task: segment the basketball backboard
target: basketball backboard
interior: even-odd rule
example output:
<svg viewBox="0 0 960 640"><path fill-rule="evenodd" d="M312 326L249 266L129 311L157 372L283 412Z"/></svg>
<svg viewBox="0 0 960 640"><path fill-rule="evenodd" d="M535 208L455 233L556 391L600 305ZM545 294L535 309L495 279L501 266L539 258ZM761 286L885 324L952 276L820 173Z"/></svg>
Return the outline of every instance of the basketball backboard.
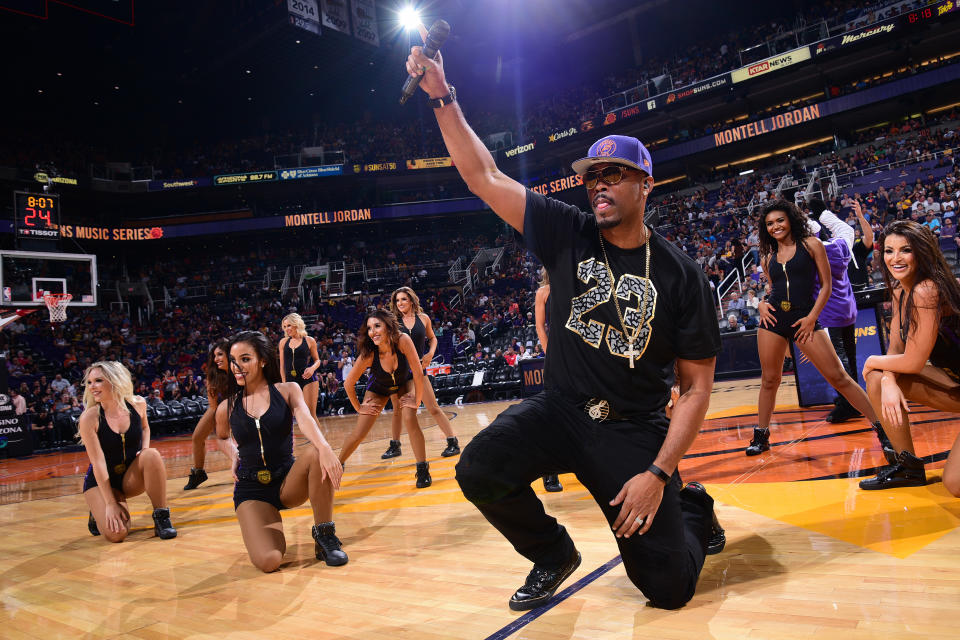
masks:
<svg viewBox="0 0 960 640"><path fill-rule="evenodd" d="M0 250L0 307L45 307L43 293L69 293L73 296L70 306L79 307L97 307L97 268L95 255L47 252Z"/></svg>

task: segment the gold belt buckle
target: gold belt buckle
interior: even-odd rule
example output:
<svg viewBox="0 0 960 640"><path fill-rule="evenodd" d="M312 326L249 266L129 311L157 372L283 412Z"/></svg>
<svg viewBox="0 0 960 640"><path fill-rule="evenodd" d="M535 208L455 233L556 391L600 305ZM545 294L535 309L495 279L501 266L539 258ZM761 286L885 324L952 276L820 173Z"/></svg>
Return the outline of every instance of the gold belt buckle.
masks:
<svg viewBox="0 0 960 640"><path fill-rule="evenodd" d="M584 409L590 418L596 421L601 422L607 419L610 409L608 401L603 399L593 398L585 405Z"/></svg>
<svg viewBox="0 0 960 640"><path fill-rule="evenodd" d="M127 469L127 465L125 463L122 463L115 465L113 469L116 475L123 475Z"/></svg>
<svg viewBox="0 0 960 640"><path fill-rule="evenodd" d="M792 306L790 301L781 301L780 303L780 307L783 311L787 312L790 311Z"/></svg>
<svg viewBox="0 0 960 640"><path fill-rule="evenodd" d="M270 471L266 469L264 469L257 472L256 477L257 481L262 484L266 485L270 483L272 479L272 475Z"/></svg>

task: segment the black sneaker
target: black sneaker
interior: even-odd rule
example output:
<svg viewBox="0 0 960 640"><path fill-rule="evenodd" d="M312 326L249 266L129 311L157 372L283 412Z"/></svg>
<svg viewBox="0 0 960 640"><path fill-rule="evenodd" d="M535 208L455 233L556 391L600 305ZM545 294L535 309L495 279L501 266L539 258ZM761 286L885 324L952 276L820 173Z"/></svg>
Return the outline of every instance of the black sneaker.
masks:
<svg viewBox="0 0 960 640"><path fill-rule="evenodd" d="M203 468L191 468L188 481L184 487L184 490L192 490L197 488L197 487L208 479L208 475Z"/></svg>
<svg viewBox="0 0 960 640"><path fill-rule="evenodd" d="M401 444L399 440L391 440L387 450L381 455L381 459L389 459L395 457L401 456Z"/></svg>
<svg viewBox="0 0 960 640"><path fill-rule="evenodd" d="M723 551L726 542L725 531L721 526L719 522L714 507L711 511L711 530L708 537L706 555L714 555ZM705 488L701 483L693 481L686 484L684 488L692 491L696 491L708 496Z"/></svg>
<svg viewBox="0 0 960 640"><path fill-rule="evenodd" d="M158 508L153 511L153 518L155 525L155 535L161 539L171 539L176 537L178 533L171 523L169 508Z"/></svg>
<svg viewBox="0 0 960 640"><path fill-rule="evenodd" d="M97 536L101 535L97 524L92 512L89 512L88 521L88 530L92 536Z"/></svg>
<svg viewBox="0 0 960 640"><path fill-rule="evenodd" d="M431 486L432 482L432 479L429 472L429 462L418 462L416 465L416 488L425 488Z"/></svg>
<svg viewBox="0 0 960 640"><path fill-rule="evenodd" d="M853 407L844 399L843 401L837 403L833 410L829 413L825 419L829 423L842 423L850 419L862 417L862 414Z"/></svg>
<svg viewBox="0 0 960 640"><path fill-rule="evenodd" d="M544 487L547 492L562 492L563 488L561 483L557 474L543 475L543 481Z"/></svg>
<svg viewBox="0 0 960 640"><path fill-rule="evenodd" d="M745 451L747 456L755 456L770 449L769 438L770 435L769 428L763 429L756 427L754 430L753 438Z"/></svg>
<svg viewBox="0 0 960 640"><path fill-rule="evenodd" d="M923 462L907 451L902 451L897 457L897 462L880 470L876 477L863 480L859 483L859 487L864 490L879 490L895 488L925 486L927 482Z"/></svg>
<svg viewBox="0 0 960 640"><path fill-rule="evenodd" d="M315 524L312 528L312 536L315 541L315 552L317 560L323 560L329 566L340 566L345 565L348 561L348 556L342 549L342 544L335 532L335 524L331 522Z"/></svg>
<svg viewBox="0 0 960 640"><path fill-rule="evenodd" d="M548 602L563 581L567 579L579 566L581 562L581 555L575 549L569 560L561 567L554 569L544 569L535 565L528 575L524 585L516 591L509 601L510 610L521 611L536 608Z"/></svg>
<svg viewBox="0 0 960 640"><path fill-rule="evenodd" d="M440 455L443 457L449 457L459 455L461 451L456 437L447 437L447 446Z"/></svg>

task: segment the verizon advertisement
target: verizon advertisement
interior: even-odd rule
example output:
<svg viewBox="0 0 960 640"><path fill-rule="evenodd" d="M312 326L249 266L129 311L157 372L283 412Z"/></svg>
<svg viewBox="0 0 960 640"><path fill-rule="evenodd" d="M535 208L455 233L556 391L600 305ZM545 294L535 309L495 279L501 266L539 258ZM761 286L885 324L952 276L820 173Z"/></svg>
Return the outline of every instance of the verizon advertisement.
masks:
<svg viewBox="0 0 960 640"><path fill-rule="evenodd" d="M764 75L770 72L780 70L787 67L811 59L810 47L805 46L757 62L735 70L731 72L732 80L733 84Z"/></svg>

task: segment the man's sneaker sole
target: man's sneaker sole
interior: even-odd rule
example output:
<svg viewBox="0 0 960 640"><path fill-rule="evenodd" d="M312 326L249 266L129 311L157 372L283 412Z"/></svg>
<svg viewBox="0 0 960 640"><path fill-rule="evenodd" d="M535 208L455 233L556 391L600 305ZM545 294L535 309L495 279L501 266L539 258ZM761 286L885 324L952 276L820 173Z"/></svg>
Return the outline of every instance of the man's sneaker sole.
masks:
<svg viewBox="0 0 960 640"><path fill-rule="evenodd" d="M556 591L562 584L580 565L582 561L582 555L577 551L577 559L573 566L568 569L559 581L557 587L546 595L539 598L518 602L511 598L509 605L510 609L516 611L523 611L533 609L541 606L545 604L552 598Z"/></svg>

